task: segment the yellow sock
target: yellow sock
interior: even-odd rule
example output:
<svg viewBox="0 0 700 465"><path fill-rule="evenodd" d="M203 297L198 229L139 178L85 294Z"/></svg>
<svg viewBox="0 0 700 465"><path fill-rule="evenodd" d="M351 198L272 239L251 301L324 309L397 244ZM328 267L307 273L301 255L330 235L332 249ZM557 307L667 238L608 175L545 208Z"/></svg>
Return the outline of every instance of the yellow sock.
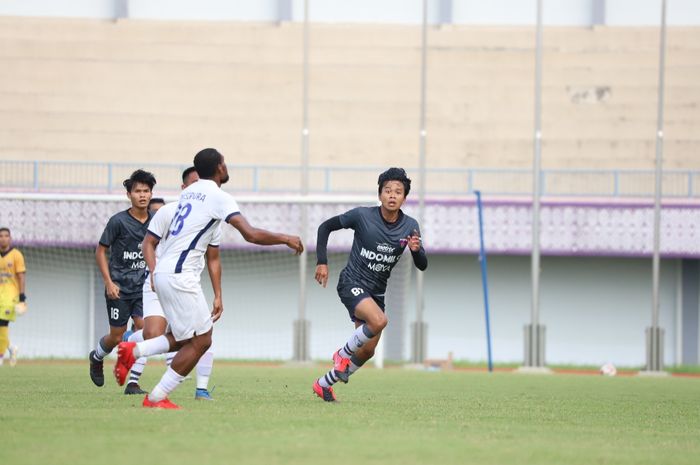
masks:
<svg viewBox="0 0 700 465"><path fill-rule="evenodd" d="M0 356L4 355L7 350L9 346L10 341L9 336L9 326L0 326Z"/></svg>

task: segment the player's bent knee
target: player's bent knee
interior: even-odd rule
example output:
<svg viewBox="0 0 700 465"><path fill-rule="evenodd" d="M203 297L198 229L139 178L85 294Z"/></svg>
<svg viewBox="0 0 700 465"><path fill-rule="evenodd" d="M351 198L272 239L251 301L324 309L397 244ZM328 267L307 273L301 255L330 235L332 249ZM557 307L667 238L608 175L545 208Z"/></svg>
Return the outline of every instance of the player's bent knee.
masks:
<svg viewBox="0 0 700 465"><path fill-rule="evenodd" d="M388 324L388 320L384 314L379 315L370 322L370 329L376 334L383 330Z"/></svg>

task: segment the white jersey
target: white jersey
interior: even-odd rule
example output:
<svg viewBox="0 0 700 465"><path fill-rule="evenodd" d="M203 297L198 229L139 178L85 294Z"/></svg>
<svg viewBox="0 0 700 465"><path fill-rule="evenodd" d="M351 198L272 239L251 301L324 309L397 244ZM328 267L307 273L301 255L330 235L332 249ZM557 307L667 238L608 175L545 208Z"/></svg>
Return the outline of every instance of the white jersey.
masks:
<svg viewBox="0 0 700 465"><path fill-rule="evenodd" d="M148 233L154 236L160 241L167 234L173 219L178 209L178 202L172 202L163 206L156 212L152 218L148 228ZM215 233L209 245L212 246L219 246L221 238L221 224L216 229ZM152 292L150 280L148 277L150 271L146 269L146 279L144 281L143 292ZM161 255L163 248L161 241L156 247L155 253L157 262ZM204 268L204 263L202 263L200 268ZM200 260L204 260L203 254Z"/></svg>
<svg viewBox="0 0 700 465"><path fill-rule="evenodd" d="M232 196L219 188L214 181L201 179L188 187L182 192L174 212L170 209L166 210L160 219L151 222L149 232L161 238L158 248L155 273L190 273L201 274L204 266L204 255L208 246L218 246L221 234L221 221L227 221L230 217L240 213L238 205ZM169 211L172 216L169 222L165 221ZM168 206L167 204L157 212L156 216ZM164 232L154 228L164 228Z"/></svg>

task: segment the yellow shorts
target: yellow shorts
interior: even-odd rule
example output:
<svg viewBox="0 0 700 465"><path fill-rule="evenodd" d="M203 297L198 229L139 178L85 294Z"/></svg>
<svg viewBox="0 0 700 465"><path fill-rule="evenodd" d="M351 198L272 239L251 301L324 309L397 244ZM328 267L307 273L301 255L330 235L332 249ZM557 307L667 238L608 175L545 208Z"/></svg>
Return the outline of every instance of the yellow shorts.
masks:
<svg viewBox="0 0 700 465"><path fill-rule="evenodd" d="M15 313L15 306L18 302L16 299L11 301L0 301L0 319L11 321L15 321L16 314Z"/></svg>

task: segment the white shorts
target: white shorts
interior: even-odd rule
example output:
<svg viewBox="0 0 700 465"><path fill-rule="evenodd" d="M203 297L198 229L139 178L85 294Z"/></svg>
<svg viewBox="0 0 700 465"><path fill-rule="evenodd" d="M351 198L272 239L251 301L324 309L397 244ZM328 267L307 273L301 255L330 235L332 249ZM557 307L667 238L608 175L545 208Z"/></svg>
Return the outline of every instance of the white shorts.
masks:
<svg viewBox="0 0 700 465"><path fill-rule="evenodd" d="M210 310L203 293L200 282L200 276L190 273L156 273L154 278L156 291L171 331L176 341L181 341L189 339L195 336L204 334L211 330L213 324Z"/></svg>
<svg viewBox="0 0 700 465"><path fill-rule="evenodd" d="M156 316L166 318L161 305L158 297L156 293L150 290L150 284L147 291L144 287L143 294L143 318L146 318Z"/></svg>

